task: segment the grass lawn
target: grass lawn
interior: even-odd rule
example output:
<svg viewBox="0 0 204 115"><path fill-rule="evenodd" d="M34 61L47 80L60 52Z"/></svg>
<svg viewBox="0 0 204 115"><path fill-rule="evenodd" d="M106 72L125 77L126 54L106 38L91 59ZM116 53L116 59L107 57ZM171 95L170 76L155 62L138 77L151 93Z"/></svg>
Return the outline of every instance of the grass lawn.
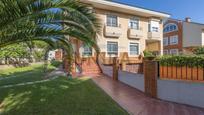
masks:
<svg viewBox="0 0 204 115"><path fill-rule="evenodd" d="M29 82L42 80L45 74L43 71L43 64L35 64L27 67L19 68L13 68L0 71L0 86L7 85L11 85L19 83ZM48 67L48 71L54 70L54 67L50 65ZM9 78L7 79L1 79L3 78Z"/></svg>
<svg viewBox="0 0 204 115"><path fill-rule="evenodd" d="M1 88L5 83L0 83L0 111L0 115L94 115L98 114L103 115L124 115L129 114L119 106L107 95L98 87L94 84L92 80L85 78L75 79L69 80L64 77L62 77L46 82L37 84L21 86L18 86L10 88ZM34 67L32 72L36 70L36 73L31 73L23 74L25 78L21 80L21 77L11 78L6 84L12 84L21 82L25 82L24 79L30 78L30 81L33 81L37 80L33 77L38 77L43 75L41 70L37 71ZM33 69L26 71L20 73L29 72ZM10 73L15 73L14 71Z"/></svg>

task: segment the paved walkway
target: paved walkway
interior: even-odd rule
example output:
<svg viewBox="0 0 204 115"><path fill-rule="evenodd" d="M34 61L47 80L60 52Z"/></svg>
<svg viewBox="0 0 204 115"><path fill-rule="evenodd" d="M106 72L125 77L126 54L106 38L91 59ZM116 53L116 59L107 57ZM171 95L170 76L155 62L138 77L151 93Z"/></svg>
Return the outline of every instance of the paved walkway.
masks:
<svg viewBox="0 0 204 115"><path fill-rule="evenodd" d="M111 78L103 76L99 76L101 77L94 77L93 80L96 84L100 87L117 102L117 103L131 114L136 115L204 115L204 109L192 107L180 104L173 103L159 100L148 97L141 92L134 88L128 86L120 82L116 82L111 79Z"/></svg>

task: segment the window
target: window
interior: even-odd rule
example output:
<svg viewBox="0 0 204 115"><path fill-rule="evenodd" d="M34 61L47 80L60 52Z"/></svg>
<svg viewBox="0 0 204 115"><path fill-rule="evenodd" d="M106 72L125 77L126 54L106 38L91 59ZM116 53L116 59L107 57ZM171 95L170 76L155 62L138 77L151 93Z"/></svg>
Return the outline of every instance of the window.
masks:
<svg viewBox="0 0 204 115"><path fill-rule="evenodd" d="M129 55L139 55L139 44L137 43L130 43L129 46Z"/></svg>
<svg viewBox="0 0 204 115"><path fill-rule="evenodd" d="M165 37L163 40L163 45L166 46L168 45L168 37Z"/></svg>
<svg viewBox="0 0 204 115"><path fill-rule="evenodd" d="M164 55L167 55L168 54L168 50L163 50Z"/></svg>
<svg viewBox="0 0 204 115"><path fill-rule="evenodd" d="M179 54L178 53L178 49L171 49L170 52L170 54L175 55Z"/></svg>
<svg viewBox="0 0 204 115"><path fill-rule="evenodd" d="M152 27L152 32L158 32L159 30L159 28L157 27Z"/></svg>
<svg viewBox="0 0 204 115"><path fill-rule="evenodd" d="M140 30L139 29L139 19L135 18L131 18L133 19L130 19L129 23L129 27L132 29Z"/></svg>
<svg viewBox="0 0 204 115"><path fill-rule="evenodd" d="M174 45L178 44L178 35L174 36L171 36L170 39L170 45Z"/></svg>
<svg viewBox="0 0 204 115"><path fill-rule="evenodd" d="M150 32L159 32L159 28L160 24L159 26L159 21L150 21L148 25L149 31Z"/></svg>
<svg viewBox="0 0 204 115"><path fill-rule="evenodd" d="M83 52L83 56L92 56L92 48L88 46L83 46L84 51Z"/></svg>
<svg viewBox="0 0 204 115"><path fill-rule="evenodd" d="M107 54L110 55L118 55L118 43L116 42L107 42Z"/></svg>
<svg viewBox="0 0 204 115"><path fill-rule="evenodd" d="M118 27L118 17L114 15L107 15L107 26L116 27Z"/></svg>
<svg viewBox="0 0 204 115"><path fill-rule="evenodd" d="M164 29L164 33L173 32L173 31L177 31L178 29L177 25L173 23L168 23L170 24L165 25Z"/></svg>

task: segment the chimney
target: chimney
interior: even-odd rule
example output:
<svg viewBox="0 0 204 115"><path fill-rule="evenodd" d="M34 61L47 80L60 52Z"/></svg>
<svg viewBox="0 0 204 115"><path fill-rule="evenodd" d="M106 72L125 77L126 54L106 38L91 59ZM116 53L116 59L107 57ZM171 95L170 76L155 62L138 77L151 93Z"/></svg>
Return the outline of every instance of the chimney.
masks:
<svg viewBox="0 0 204 115"><path fill-rule="evenodd" d="M190 17L186 17L185 20L187 22L191 22L191 18Z"/></svg>

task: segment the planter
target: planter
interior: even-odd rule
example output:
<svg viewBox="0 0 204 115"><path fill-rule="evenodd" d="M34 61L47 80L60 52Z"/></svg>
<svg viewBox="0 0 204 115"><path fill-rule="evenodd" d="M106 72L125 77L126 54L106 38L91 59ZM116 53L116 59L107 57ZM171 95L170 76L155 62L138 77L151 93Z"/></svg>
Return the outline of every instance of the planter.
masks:
<svg viewBox="0 0 204 115"><path fill-rule="evenodd" d="M163 78L168 78L168 70L167 66L163 66Z"/></svg>
<svg viewBox="0 0 204 115"><path fill-rule="evenodd" d="M192 80L198 80L198 68L197 67L193 67L192 70Z"/></svg>
<svg viewBox="0 0 204 115"><path fill-rule="evenodd" d="M186 80L187 78L187 67L185 66L180 67L182 68L182 76L181 74L182 77L180 78Z"/></svg>
<svg viewBox="0 0 204 115"><path fill-rule="evenodd" d="M167 77L171 79L172 77L172 66L168 66L168 72L166 73L168 73Z"/></svg>
<svg viewBox="0 0 204 115"><path fill-rule="evenodd" d="M182 67L177 67L177 79L182 79Z"/></svg>
<svg viewBox="0 0 204 115"><path fill-rule="evenodd" d="M177 79L177 67L176 66L172 66L172 77L173 79Z"/></svg>
<svg viewBox="0 0 204 115"><path fill-rule="evenodd" d="M159 70L160 68L160 78L164 78L163 72L164 73L163 71L164 67L162 66L160 66Z"/></svg>
<svg viewBox="0 0 204 115"><path fill-rule="evenodd" d="M187 67L187 80L192 80L192 68L191 67Z"/></svg>
<svg viewBox="0 0 204 115"><path fill-rule="evenodd" d="M198 70L198 80L200 81L204 81L204 69L199 67Z"/></svg>

